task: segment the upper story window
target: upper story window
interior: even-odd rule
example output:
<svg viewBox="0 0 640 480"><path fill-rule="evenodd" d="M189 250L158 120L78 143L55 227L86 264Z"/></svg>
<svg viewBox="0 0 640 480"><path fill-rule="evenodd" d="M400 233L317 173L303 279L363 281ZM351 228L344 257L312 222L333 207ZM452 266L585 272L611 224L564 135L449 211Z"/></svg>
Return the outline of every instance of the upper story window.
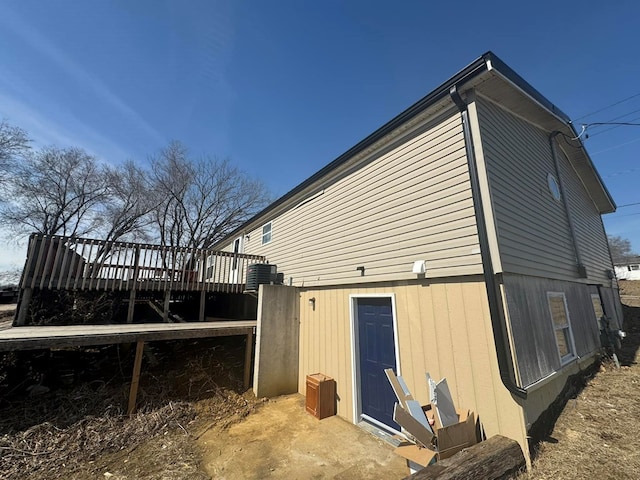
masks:
<svg viewBox="0 0 640 480"><path fill-rule="evenodd" d="M273 223L269 222L262 227L262 246L271 242L272 232L272 224Z"/></svg>
<svg viewBox="0 0 640 480"><path fill-rule="evenodd" d="M547 295L555 336L555 340L562 365L566 363L575 357L575 348L566 301L565 294L561 292L548 292Z"/></svg>
<svg viewBox="0 0 640 480"><path fill-rule="evenodd" d="M558 182L556 178L553 174L549 173L547 177L547 181L549 190L551 194L556 201L560 201L561 197L561 193L560 188Z"/></svg>

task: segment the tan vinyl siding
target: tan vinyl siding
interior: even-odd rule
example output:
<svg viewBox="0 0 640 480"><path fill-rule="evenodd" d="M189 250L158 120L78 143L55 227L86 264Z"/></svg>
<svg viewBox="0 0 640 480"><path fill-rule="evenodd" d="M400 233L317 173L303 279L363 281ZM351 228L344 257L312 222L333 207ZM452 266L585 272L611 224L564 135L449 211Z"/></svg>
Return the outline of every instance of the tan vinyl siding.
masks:
<svg viewBox="0 0 640 480"><path fill-rule="evenodd" d="M486 289L481 275L426 283L410 282L399 282L359 287L302 289L300 300L300 335L299 392L305 393L306 374L320 372L335 378L337 384L338 414L353 422L354 404L352 354L350 295L394 295L400 363L400 370L415 398L427 403L428 395L425 373L429 372L434 378L446 377L456 404L477 412L487 437L499 433L518 440L526 452L526 432L521 409L501 383L487 302ZM307 303L310 297L315 297L315 310Z"/></svg>
<svg viewBox="0 0 640 480"><path fill-rule="evenodd" d="M564 153L559 152L559 158L565 184L565 188L571 209L575 232L580 250L582 263L586 266L589 279L596 283L610 285L610 280L606 272L613 269L608 247L606 234L600 215L580 180L575 174Z"/></svg>
<svg viewBox="0 0 640 480"><path fill-rule="evenodd" d="M262 224L248 233L250 238L245 244L244 251L263 255L297 286L324 285L343 283L382 281L416 278L412 271L413 261L427 260L427 277L435 277L481 273L481 262L460 115L452 114L419 134L415 134L394 148L373 155L373 159L363 166L336 179L328 179L305 197L301 197L297 204L272 220L272 242L261 246ZM359 266L365 266L365 276L355 269Z"/></svg>
<svg viewBox="0 0 640 480"><path fill-rule="evenodd" d="M562 178L568 195L571 216L576 232L576 238L583 263L587 265L588 279L578 279L576 255L563 202L554 200L548 188L547 181L548 174L556 175L552 152L549 141L549 133L534 126L485 99L479 98L476 105L496 227L502 268L506 272L585 282L603 282L606 268L605 256L606 238L597 212L575 172L561 151L558 152Z"/></svg>

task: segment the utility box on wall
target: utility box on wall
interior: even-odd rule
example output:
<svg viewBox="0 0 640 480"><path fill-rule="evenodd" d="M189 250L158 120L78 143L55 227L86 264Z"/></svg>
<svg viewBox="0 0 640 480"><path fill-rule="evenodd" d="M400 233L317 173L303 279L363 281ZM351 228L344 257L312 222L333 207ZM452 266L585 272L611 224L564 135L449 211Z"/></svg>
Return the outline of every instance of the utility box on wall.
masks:
<svg viewBox="0 0 640 480"><path fill-rule="evenodd" d="M335 380L321 373L306 375L306 411L317 418L321 419L332 416L336 414L335 404L336 388Z"/></svg>

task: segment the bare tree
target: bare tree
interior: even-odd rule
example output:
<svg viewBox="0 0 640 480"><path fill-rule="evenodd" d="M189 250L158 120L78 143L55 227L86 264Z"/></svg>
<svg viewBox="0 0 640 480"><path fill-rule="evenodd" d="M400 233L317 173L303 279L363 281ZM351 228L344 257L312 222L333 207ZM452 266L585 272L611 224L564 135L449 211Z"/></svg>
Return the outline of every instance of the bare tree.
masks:
<svg viewBox="0 0 640 480"><path fill-rule="evenodd" d="M612 259L614 263L623 263L632 258L639 255L633 251L631 244L629 240L620 236L616 236L608 235L609 248L610 248Z"/></svg>
<svg viewBox="0 0 640 480"><path fill-rule="evenodd" d="M22 269L18 267L15 267L9 270L0 271L0 286L5 285L16 285L19 283L21 274L22 273Z"/></svg>
<svg viewBox="0 0 640 480"><path fill-rule="evenodd" d="M0 219L14 232L20 234L28 234L32 232L70 236L80 236L95 231L103 221L103 217L96 212L98 207L105 199L108 192L105 170L94 157L77 148L62 149L50 147L36 152L14 166L11 172L11 181L5 185L5 202L0 208Z"/></svg>
<svg viewBox="0 0 640 480"><path fill-rule="evenodd" d="M150 213L155 211L160 202L158 193L151 183L149 172L137 166L130 160L118 167L105 169L107 192L103 205L103 227L100 237L108 241L116 241L128 236L134 239L148 239L147 227L154 221Z"/></svg>
<svg viewBox="0 0 640 480"><path fill-rule="evenodd" d="M6 177L6 173L11 170L14 165L14 160L25 154L28 150L30 141L25 131L17 127L12 126L4 120L0 122L0 184Z"/></svg>
<svg viewBox="0 0 640 480"><path fill-rule="evenodd" d="M268 203L269 197L262 182L249 178L245 173L230 164L228 160L206 157L195 160L189 157L186 147L177 142L173 142L152 160L152 169L156 187L163 200L155 211L155 220L159 232L160 240L163 245L197 248L206 248L238 226Z"/></svg>

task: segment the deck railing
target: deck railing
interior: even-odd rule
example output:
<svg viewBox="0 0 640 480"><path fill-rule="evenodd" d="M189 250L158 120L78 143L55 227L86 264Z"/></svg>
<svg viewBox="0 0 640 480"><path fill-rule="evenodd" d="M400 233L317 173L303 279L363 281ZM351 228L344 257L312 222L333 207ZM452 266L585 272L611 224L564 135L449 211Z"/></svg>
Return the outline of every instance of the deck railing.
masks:
<svg viewBox="0 0 640 480"><path fill-rule="evenodd" d="M177 291L217 291L239 293L245 289L247 265L265 262L265 257L205 249L174 247L126 242L111 242L102 240L35 234L29 238L27 257L21 281L21 288L60 290L140 290Z"/></svg>

